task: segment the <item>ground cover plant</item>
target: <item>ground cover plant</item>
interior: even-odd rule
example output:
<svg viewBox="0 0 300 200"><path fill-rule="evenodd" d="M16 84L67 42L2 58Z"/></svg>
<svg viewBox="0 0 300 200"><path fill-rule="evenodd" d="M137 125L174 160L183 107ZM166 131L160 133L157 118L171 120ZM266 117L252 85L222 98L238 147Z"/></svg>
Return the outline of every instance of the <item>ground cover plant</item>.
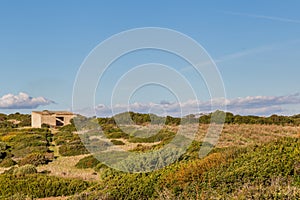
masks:
<svg viewBox="0 0 300 200"><path fill-rule="evenodd" d="M194 120L182 121L188 130L198 127L196 136L186 151L172 164L166 167L153 171L151 166L163 166L167 160L155 160L157 152L174 138L181 122L175 118L170 118L167 125L151 124L148 117L144 114L138 114L130 113L136 124L123 124L119 127L112 118L92 118L92 125L96 120L102 128L102 135L95 128L83 132L77 131L73 124L56 129L51 129L45 126L40 129L10 126L0 129L0 177L1 184L0 191L0 199L33 199L45 197L53 197L73 199L214 199L300 199L300 137L299 116L273 116L266 118L251 116L235 116L226 112L225 124L219 138L218 142L209 154L203 158L199 158L199 150L201 146L211 146L211 144L201 142L209 127L208 120L210 115L200 117L186 116ZM118 161L121 166L136 169L129 163L138 163L139 167L149 172L143 173L126 173L111 168L97 159L98 154L91 154L87 149L94 145L102 145L103 155L110 157L112 163ZM119 149L140 154L140 156L119 161L119 155L104 151L111 148L112 143L116 145ZM175 152L171 149L165 149L166 159L174 157ZM142 157L147 152L154 157ZM0 115L3 119L7 120L7 115ZM154 119L160 121L159 117Z"/></svg>

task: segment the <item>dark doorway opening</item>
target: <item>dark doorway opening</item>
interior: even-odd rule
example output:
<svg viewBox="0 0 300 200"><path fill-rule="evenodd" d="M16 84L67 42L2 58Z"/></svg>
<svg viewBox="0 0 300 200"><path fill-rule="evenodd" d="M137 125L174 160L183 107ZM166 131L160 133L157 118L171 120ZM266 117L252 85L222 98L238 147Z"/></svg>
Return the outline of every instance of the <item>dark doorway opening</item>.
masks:
<svg viewBox="0 0 300 200"><path fill-rule="evenodd" d="M56 117L56 126L63 126L64 124L64 117Z"/></svg>

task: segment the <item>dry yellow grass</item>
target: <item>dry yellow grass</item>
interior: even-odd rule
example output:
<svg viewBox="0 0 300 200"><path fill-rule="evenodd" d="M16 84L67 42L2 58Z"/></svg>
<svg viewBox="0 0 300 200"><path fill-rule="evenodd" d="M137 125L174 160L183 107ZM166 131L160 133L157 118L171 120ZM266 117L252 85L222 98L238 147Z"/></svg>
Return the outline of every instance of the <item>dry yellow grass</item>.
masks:
<svg viewBox="0 0 300 200"><path fill-rule="evenodd" d="M259 145L276 139L282 137L300 137L300 126L292 126L270 125L248 124L225 124L217 142L216 147L242 146L257 144ZM210 124L199 124L193 124L185 125L184 129L186 133L186 137L199 141L203 140L204 137L207 133ZM137 147L138 143L129 143L126 139L116 139L125 143L125 145L118 146L118 148L126 151L134 149ZM137 130L155 129L159 128L156 126L150 126L134 125ZM179 129L179 126L171 125L173 126L167 126L159 127L165 129L176 133ZM144 146L151 146L161 143L157 142L155 143L139 143ZM198 130L196 135L189 134L194 130ZM106 140L109 141L109 139Z"/></svg>
<svg viewBox="0 0 300 200"><path fill-rule="evenodd" d="M97 175L93 169L79 169L75 167L76 163L81 159L89 155L78 155L80 156L60 157L59 157L55 160L47 165L38 166L37 168L39 172L42 171L46 170L50 171L50 175L58 176L59 177L72 178L76 178L84 180L94 181L99 180L99 176Z"/></svg>
<svg viewBox="0 0 300 200"><path fill-rule="evenodd" d="M276 139L282 137L299 137L300 130L300 126L288 126L274 125L242 124L241 125L235 124L226 124L223 128L222 132L219 137L218 143L215 145L218 147L239 146L243 146L256 144L259 145ZM203 124L199 126L199 130L196 139L197 140L201 141L207 132L209 125Z"/></svg>

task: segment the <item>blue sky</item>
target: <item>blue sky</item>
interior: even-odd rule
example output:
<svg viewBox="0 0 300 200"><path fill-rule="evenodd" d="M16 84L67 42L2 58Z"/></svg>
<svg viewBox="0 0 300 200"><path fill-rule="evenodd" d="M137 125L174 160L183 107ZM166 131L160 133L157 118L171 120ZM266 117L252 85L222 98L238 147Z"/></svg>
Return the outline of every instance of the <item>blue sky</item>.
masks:
<svg viewBox="0 0 300 200"><path fill-rule="evenodd" d="M242 114L249 114L268 115L272 113L285 114L291 114L300 113L299 79L300 69L299 63L300 49L300 1L146 1L29 1L0 1L0 112L8 113L13 112L29 112L33 109L38 110L48 109L61 110L69 110L72 106L72 91L77 72L84 59L94 47L104 40L115 34L130 29L144 27L159 27L172 29L183 33L194 39L203 46L216 63L223 79L226 91L229 111ZM121 66L128 70L132 64L153 61L159 61L184 68L184 63L168 55L158 56L157 52L145 52L128 58L119 60L119 64L106 75L103 93L97 92L96 103L102 106L104 113L108 112L110 100L107 94L114 84L112 80L119 78L114 76L121 72ZM144 110L137 106L136 111L145 111L150 108L147 103L152 102L156 103L167 102L173 106L177 105L171 95L157 89L157 95L146 94L150 91L154 92L154 87L135 95L133 102L143 104ZM184 75L196 86L197 80L187 69ZM201 100L204 106L210 100L205 93ZM198 89L202 91L203 85L200 80Z"/></svg>

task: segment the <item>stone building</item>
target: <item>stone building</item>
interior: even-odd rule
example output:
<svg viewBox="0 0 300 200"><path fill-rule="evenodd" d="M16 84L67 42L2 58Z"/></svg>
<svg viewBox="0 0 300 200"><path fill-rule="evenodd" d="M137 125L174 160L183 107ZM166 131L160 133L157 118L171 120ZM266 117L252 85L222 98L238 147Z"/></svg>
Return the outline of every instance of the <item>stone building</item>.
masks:
<svg viewBox="0 0 300 200"><path fill-rule="evenodd" d="M70 124L70 120L76 116L74 113L65 111L50 111L44 110L46 111L32 111L31 118L31 126L34 128L41 128L42 124L47 124L51 126L52 127L57 127L66 125Z"/></svg>

